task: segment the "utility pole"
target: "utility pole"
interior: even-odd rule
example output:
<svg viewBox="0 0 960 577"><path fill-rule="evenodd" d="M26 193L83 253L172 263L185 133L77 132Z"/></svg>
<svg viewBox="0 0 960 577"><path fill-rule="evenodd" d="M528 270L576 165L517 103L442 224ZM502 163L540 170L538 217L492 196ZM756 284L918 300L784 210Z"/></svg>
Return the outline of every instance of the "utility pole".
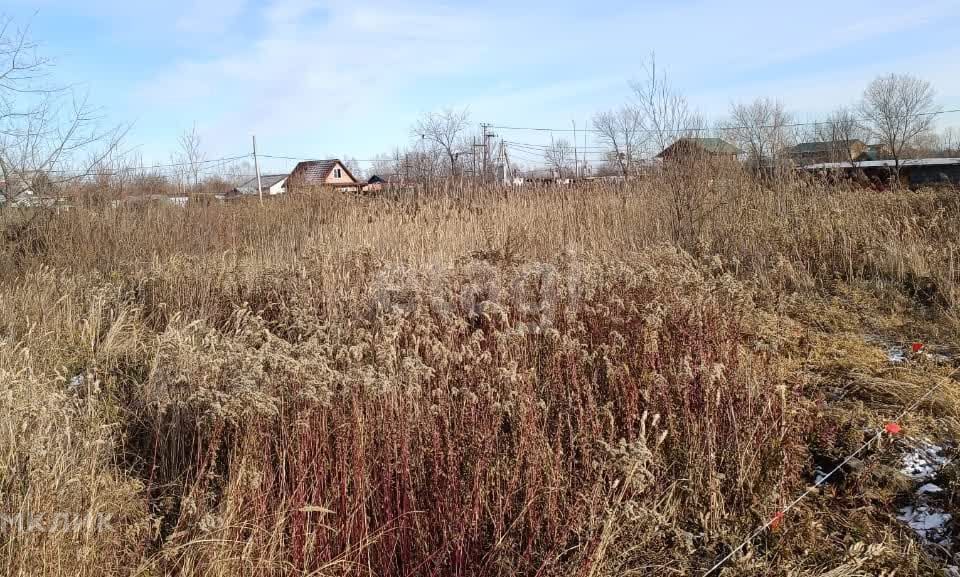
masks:
<svg viewBox="0 0 960 577"><path fill-rule="evenodd" d="M482 132L482 169L481 182L485 182L487 175L487 166L488 150L487 152L488 135L487 130L488 126L485 122L481 124Z"/></svg>
<svg viewBox="0 0 960 577"><path fill-rule="evenodd" d="M475 137L473 139L473 147L471 151L471 155L473 163L473 173L475 181L482 182L484 178L484 172L486 164L486 155L484 149L486 140L485 135L487 130L483 129L484 135L481 140L484 142L478 143Z"/></svg>
<svg viewBox="0 0 960 577"><path fill-rule="evenodd" d="M501 150L503 166L503 184L508 187L512 182L510 176L510 163L507 148L501 139Z"/></svg>
<svg viewBox="0 0 960 577"><path fill-rule="evenodd" d="M261 177L258 160L257 151L256 140L256 136L254 135L252 136L253 146L253 154L255 165L255 170L257 178L259 201L262 205L263 200L262 185Z"/></svg>
<svg viewBox="0 0 960 577"><path fill-rule="evenodd" d="M586 173L588 168L587 155L588 148L587 147L587 128L588 124L586 120L584 123L585 128L583 132L584 132L584 139L583 143L584 153L583 163L584 167L584 173Z"/></svg>
<svg viewBox="0 0 960 577"><path fill-rule="evenodd" d="M579 171L579 159L577 147L577 136L576 125L575 120L572 120L573 130L574 155L575 159L575 178L579 179L580 176Z"/></svg>
<svg viewBox="0 0 960 577"><path fill-rule="evenodd" d="M489 140L497 136L497 135L488 131L490 125L486 123L481 123L482 133L482 181L486 183L489 172L488 169L488 159L490 158L489 149Z"/></svg>

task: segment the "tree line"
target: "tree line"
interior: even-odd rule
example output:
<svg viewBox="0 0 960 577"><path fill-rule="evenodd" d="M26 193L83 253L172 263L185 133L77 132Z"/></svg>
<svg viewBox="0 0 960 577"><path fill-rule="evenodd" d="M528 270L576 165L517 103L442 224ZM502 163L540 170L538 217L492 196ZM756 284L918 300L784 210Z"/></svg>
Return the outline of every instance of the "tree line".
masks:
<svg viewBox="0 0 960 577"><path fill-rule="evenodd" d="M857 140L873 143L899 167L903 159L923 154L960 155L960 132L952 128L936 134L935 125L939 109L931 83L907 74L891 74L878 77L869 84L858 101L835 109L822 123L800 124L780 101L766 97L731 105L727 118L709 125L650 57L642 63L642 75L630 83L630 98L618 107L594 114L590 127L600 160L581 158L574 143L562 137L534 150L554 175L564 177L586 174L616 174L628 178L638 173L649 160L680 138L719 137L739 148L748 163L759 168L783 166L790 147L801 141L836 146L835 161L853 160L842 143ZM42 195L71 186L93 188L109 186L122 189L192 192L224 188L249 176L252 168L245 159L221 168L211 178L204 167L209 165L196 124L181 134L167 171L150 170L136 153L123 152L121 144L130 127L106 125L100 111L72 87L59 85L52 80L53 62L42 56L27 34L8 19L0 23L0 202L9 201L27 189ZM389 154L379 155L366 172L397 181L424 184L505 178L509 152L504 142L495 145L486 129L478 130L467 109L447 109L424 114L410 127L410 141ZM355 162L344 159L357 174L361 172Z"/></svg>

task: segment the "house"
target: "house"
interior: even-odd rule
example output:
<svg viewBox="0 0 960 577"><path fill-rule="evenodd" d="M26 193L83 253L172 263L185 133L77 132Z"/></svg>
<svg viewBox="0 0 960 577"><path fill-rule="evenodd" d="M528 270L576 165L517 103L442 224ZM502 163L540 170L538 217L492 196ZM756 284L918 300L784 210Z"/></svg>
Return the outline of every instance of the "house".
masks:
<svg viewBox="0 0 960 577"><path fill-rule="evenodd" d="M841 140L800 143L786 150L786 155L798 165L802 166L812 164L831 162L846 162L858 159L867 151L868 147L864 142L858 139Z"/></svg>
<svg viewBox="0 0 960 577"><path fill-rule="evenodd" d="M725 157L734 159L743 152L735 146L719 138L701 138L685 137L679 139L659 153L656 158L666 160L692 156L704 156L721 158Z"/></svg>
<svg viewBox="0 0 960 577"><path fill-rule="evenodd" d="M901 184L914 188L931 185L960 185L960 158L925 158L900 160L900 178ZM822 163L805 166L801 170L822 173L839 173L850 176L861 173L868 178L877 180L881 182L888 182L896 172L896 164L894 160L865 161Z"/></svg>
<svg viewBox="0 0 960 577"><path fill-rule="evenodd" d="M377 175L373 175L368 179L366 184L362 188L363 192L379 192L390 185L389 180Z"/></svg>
<svg viewBox="0 0 960 577"><path fill-rule="evenodd" d="M31 202L31 199L35 199L36 195L28 184L21 180L17 179L21 183L11 182L0 180L0 203L5 204L9 202L11 206L15 206Z"/></svg>
<svg viewBox="0 0 960 577"><path fill-rule="evenodd" d="M883 144L872 144L866 146L864 150L855 159L859 161L873 161L889 159L890 156L888 147Z"/></svg>
<svg viewBox="0 0 960 577"><path fill-rule="evenodd" d="M274 175L261 175L260 179L260 185L264 195L277 195L285 193L289 175L285 174L276 174ZM252 195L258 195L258 178L254 177L233 190L233 194Z"/></svg>
<svg viewBox="0 0 960 577"><path fill-rule="evenodd" d="M340 191L359 191L363 185L359 182L339 159L307 161L298 163L289 176L289 185L294 188L308 188L319 187L330 188Z"/></svg>
<svg viewBox="0 0 960 577"><path fill-rule="evenodd" d="M398 192L410 192L415 190L419 183L413 179L400 174L374 175L369 178L366 183L361 186L361 191L364 192L376 193L385 191Z"/></svg>
<svg viewBox="0 0 960 577"><path fill-rule="evenodd" d="M41 206L45 204L45 199L36 195L30 189L15 193L11 191L12 197L8 197L6 191L0 191L0 206L8 205L12 207L17 207L24 208Z"/></svg>
<svg viewBox="0 0 960 577"><path fill-rule="evenodd" d="M46 198L36 194L29 185L25 184L17 185L8 185L8 183L0 180L0 206L6 206L22 208L45 206L51 206L55 203L54 199Z"/></svg>

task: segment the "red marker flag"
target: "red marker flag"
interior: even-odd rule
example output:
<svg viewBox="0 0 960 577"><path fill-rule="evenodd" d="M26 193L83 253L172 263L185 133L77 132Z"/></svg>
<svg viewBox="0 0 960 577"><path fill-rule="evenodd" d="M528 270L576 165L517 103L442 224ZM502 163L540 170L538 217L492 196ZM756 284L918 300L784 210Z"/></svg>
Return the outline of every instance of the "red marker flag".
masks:
<svg viewBox="0 0 960 577"><path fill-rule="evenodd" d="M919 353L924 347L923 343L916 342L914 343L913 343L911 348L913 353Z"/></svg>
<svg viewBox="0 0 960 577"><path fill-rule="evenodd" d="M899 434L902 430L900 426L894 422L890 422L885 427L885 431L891 435Z"/></svg>
<svg viewBox="0 0 960 577"><path fill-rule="evenodd" d="M784 519L784 512L778 511L773 518L770 525L771 529L775 531L779 529Z"/></svg>

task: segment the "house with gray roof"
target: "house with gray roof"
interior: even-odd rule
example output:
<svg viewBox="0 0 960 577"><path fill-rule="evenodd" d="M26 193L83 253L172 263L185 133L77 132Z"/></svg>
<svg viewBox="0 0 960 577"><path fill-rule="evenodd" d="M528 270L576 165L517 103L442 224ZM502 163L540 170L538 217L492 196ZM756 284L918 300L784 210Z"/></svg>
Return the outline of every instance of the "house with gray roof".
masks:
<svg viewBox="0 0 960 577"><path fill-rule="evenodd" d="M264 195L279 195L285 193L287 189L287 183L290 175L286 174L274 174L272 175L261 175L259 180L262 191ZM258 178L254 177L233 190L234 194L249 195L259 195L258 184Z"/></svg>
<svg viewBox="0 0 960 577"><path fill-rule="evenodd" d="M785 150L788 157L800 166L812 164L831 162L845 162L857 160L864 154L868 147L864 142L858 139L838 140L800 143Z"/></svg>
<svg viewBox="0 0 960 577"><path fill-rule="evenodd" d="M680 138L657 155L657 158L665 160L694 155L703 155L713 157L725 157L734 158L743 153L740 149L720 138L703 138L685 137Z"/></svg>

